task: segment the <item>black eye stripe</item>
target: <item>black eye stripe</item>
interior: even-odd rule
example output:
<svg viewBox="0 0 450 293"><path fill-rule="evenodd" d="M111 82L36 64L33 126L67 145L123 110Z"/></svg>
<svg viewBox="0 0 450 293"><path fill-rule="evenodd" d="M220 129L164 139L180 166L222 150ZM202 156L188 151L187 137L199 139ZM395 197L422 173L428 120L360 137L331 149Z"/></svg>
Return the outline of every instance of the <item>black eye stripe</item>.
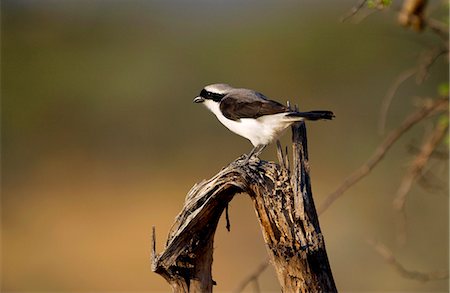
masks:
<svg viewBox="0 0 450 293"><path fill-rule="evenodd" d="M226 94L222 94L210 92L204 89L200 92L200 96L206 99L210 99L216 101L216 102L220 102L221 100L225 95Z"/></svg>

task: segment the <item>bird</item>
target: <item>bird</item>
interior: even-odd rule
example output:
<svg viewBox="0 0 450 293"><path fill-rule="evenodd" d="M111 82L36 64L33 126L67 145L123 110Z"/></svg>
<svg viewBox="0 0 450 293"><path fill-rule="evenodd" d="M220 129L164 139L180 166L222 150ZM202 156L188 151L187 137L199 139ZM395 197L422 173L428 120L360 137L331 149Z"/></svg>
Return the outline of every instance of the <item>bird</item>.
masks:
<svg viewBox="0 0 450 293"><path fill-rule="evenodd" d="M202 104L212 112L223 125L233 132L249 140L252 144L253 148L244 161L245 164L254 156L258 157L267 145L271 143L281 135L284 130L296 122L306 120L332 120L335 116L332 111L323 110L319 110L304 112L295 111L277 101L271 100L261 93L250 89L240 88L236 88L224 83L218 83L205 86L197 97L192 102Z"/></svg>

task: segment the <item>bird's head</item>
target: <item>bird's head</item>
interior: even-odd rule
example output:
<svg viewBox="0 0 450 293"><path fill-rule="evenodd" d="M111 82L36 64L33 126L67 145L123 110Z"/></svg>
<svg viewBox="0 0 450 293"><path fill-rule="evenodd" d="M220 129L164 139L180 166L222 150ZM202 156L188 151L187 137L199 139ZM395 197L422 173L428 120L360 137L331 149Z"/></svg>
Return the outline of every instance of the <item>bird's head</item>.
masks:
<svg viewBox="0 0 450 293"><path fill-rule="evenodd" d="M201 91L199 95L193 101L193 102L198 103L202 103L206 101L217 102L215 103L220 103L223 97L227 95L230 91L235 89L227 84L213 84L211 85L205 86Z"/></svg>

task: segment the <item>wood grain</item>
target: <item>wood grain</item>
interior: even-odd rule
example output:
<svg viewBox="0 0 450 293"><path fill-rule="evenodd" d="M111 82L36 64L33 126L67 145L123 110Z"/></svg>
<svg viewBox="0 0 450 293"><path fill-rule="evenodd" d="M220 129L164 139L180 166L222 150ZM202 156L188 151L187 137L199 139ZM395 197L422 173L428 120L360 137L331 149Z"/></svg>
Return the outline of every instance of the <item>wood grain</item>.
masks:
<svg viewBox="0 0 450 293"><path fill-rule="evenodd" d="M243 156L231 163L209 180L205 180L193 186L186 197L185 204L170 230L165 249L158 255L152 248L152 270L165 278L174 292L212 292L214 282L211 273L214 236L219 219L224 210L235 194L245 192L251 197L261 228L272 265L274 266L283 292L337 292L325 248L324 238L321 232L311 190L305 124L301 122L293 125L293 159L292 175L288 165L286 156L278 146L278 154L281 166L273 162L268 162L253 158L245 165Z"/></svg>

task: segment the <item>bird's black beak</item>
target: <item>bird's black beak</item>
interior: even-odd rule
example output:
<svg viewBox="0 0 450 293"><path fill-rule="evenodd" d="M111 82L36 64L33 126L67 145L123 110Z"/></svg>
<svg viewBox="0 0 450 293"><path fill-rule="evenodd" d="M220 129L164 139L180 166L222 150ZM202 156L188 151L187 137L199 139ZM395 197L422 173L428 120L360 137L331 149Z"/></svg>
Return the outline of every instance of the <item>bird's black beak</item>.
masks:
<svg viewBox="0 0 450 293"><path fill-rule="evenodd" d="M203 97L199 96L197 97L192 101L195 103L201 103L205 101L205 99Z"/></svg>

